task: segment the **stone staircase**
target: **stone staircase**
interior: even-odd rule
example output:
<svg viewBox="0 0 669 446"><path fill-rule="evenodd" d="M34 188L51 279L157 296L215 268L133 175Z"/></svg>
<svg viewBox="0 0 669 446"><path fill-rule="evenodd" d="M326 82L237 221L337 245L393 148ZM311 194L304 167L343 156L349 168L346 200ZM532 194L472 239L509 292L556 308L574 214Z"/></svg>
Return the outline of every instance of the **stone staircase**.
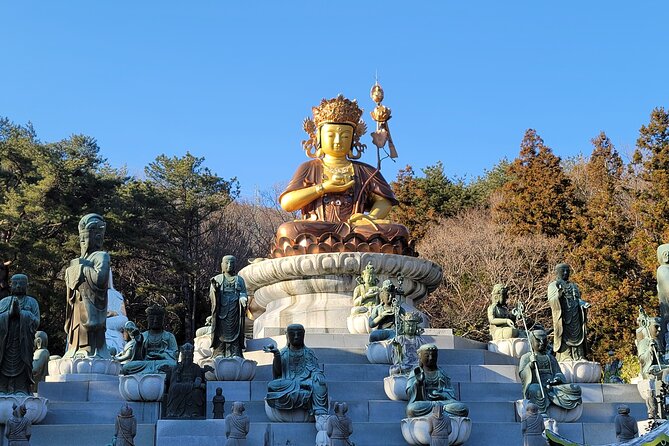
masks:
<svg viewBox="0 0 669 446"><path fill-rule="evenodd" d="M427 330L426 337L440 347L439 362L451 378L459 399L468 405L473 423L471 436L467 444L518 446L522 445L519 421L513 404L521 395L521 387L517 375L517 361L509 357L487 351L484 344L453 336L451 330ZM351 438L357 446L395 446L406 445L400 430L400 420L405 417L405 402L388 400L383 389L383 379L388 373L388 365L370 364L365 355L366 335L353 335L345 333L320 333L307 329L305 344L315 350L326 376L331 401L346 401L349 405L349 415L354 422L354 433ZM48 382L39 384L39 394L49 399L49 412L42 424L33 427L32 446L53 445L107 445L113 434L115 417L123 402L116 382ZM226 399L226 414L230 412L233 401L243 401L252 423L247 444L254 446L314 446L316 433L314 424L288 423L270 423L265 414L263 399L271 376L271 355L261 352L261 346L274 340L280 348L285 345L285 337L279 333L270 333L271 339L249 341L250 350L245 357L258 361L256 377L252 382L208 382L208 417L212 416L211 398L220 386ZM634 385L588 384L583 386L584 412L578 423L559 424L560 434L574 441L592 444L603 444L616 441L613 422L618 404L625 403L631 407L632 415L640 419L645 418L645 406ZM159 403L130 403L138 422L137 446L205 445L209 446L226 444L223 420L185 421L159 420Z"/></svg>

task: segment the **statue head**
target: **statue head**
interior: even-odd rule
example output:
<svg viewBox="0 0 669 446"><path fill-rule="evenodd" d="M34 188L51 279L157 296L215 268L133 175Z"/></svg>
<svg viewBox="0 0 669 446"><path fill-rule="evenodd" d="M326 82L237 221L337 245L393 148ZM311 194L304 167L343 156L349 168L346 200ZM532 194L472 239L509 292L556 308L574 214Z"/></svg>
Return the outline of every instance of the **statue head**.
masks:
<svg viewBox="0 0 669 446"><path fill-rule="evenodd" d="M139 330L133 321L128 321L124 324L123 329L124 340L128 341L135 337L139 334Z"/></svg>
<svg viewBox="0 0 669 446"><path fill-rule="evenodd" d="M369 286L376 286L378 283L378 279L376 275L375 269L370 261L367 265L361 274L363 281L363 283Z"/></svg>
<svg viewBox="0 0 669 446"><path fill-rule="evenodd" d="M232 408L232 412L237 415L241 415L245 410L245 408L243 402L237 401L236 400L233 404Z"/></svg>
<svg viewBox="0 0 669 446"><path fill-rule="evenodd" d="M217 387L215 392L216 396L222 396L222 389L221 387Z"/></svg>
<svg viewBox="0 0 669 446"><path fill-rule="evenodd" d="M119 414L120 416L125 418L132 417L133 415L133 410L127 403L120 409Z"/></svg>
<svg viewBox="0 0 669 446"><path fill-rule="evenodd" d="M222 260L221 265L222 272L227 273L231 275L234 275L236 271L236 259L234 256L230 255L225 255Z"/></svg>
<svg viewBox="0 0 669 446"><path fill-rule="evenodd" d="M663 244L657 247L657 257L659 264L663 265L664 264L669 264L669 244Z"/></svg>
<svg viewBox="0 0 669 446"><path fill-rule="evenodd" d="M532 330L529 337L533 351L541 353L545 353L548 346L548 340L546 332L543 330Z"/></svg>
<svg viewBox="0 0 669 446"><path fill-rule="evenodd" d="M101 250L104 240L104 236L106 228L106 224L102 216L92 213L84 216L80 221L78 227L81 251L82 257L90 253Z"/></svg>
<svg viewBox="0 0 669 446"><path fill-rule="evenodd" d="M26 295L28 286L28 279L27 275L23 274L16 274L11 277L10 282L10 291L13 296L22 296Z"/></svg>
<svg viewBox="0 0 669 446"><path fill-rule="evenodd" d="M37 349L47 349L48 347L48 335L43 331L38 331L35 333L34 342L34 348Z"/></svg>
<svg viewBox="0 0 669 446"><path fill-rule="evenodd" d="M348 411L348 404L345 402L335 402L334 405L334 411L337 416L344 416Z"/></svg>
<svg viewBox="0 0 669 446"><path fill-rule="evenodd" d="M421 314L416 311L412 311L405 314L402 318L403 334L407 336L415 336L419 334L419 331L423 331L419 327L423 320Z"/></svg>
<svg viewBox="0 0 669 446"><path fill-rule="evenodd" d="M538 414L539 409L537 405L535 403L531 403L531 402L527 404L526 408L526 412L531 415L535 415Z"/></svg>
<svg viewBox="0 0 669 446"><path fill-rule="evenodd" d="M383 281L379 294L379 298L384 305L390 304L395 296L396 286L388 279Z"/></svg>
<svg viewBox="0 0 669 446"><path fill-rule="evenodd" d="M191 364L193 363L194 355L194 348L193 344L187 343L186 343L181 346L181 362L185 364Z"/></svg>
<svg viewBox="0 0 669 446"><path fill-rule="evenodd" d="M560 280L568 281L571 271L571 269L569 265L565 263L558 263L555 268L556 277L559 281Z"/></svg>
<svg viewBox="0 0 669 446"><path fill-rule="evenodd" d="M508 297L508 288L503 284L495 284L492 291L492 303L495 304L505 305L507 301Z"/></svg>
<svg viewBox="0 0 669 446"><path fill-rule="evenodd" d="M438 353L438 347L434 344L430 343L428 344L424 344L419 347L417 351L419 356L420 366L430 369L437 369Z"/></svg>
<svg viewBox="0 0 669 446"><path fill-rule="evenodd" d="M146 309L148 329L153 330L158 330L162 331L164 329L165 309L157 304L154 304Z"/></svg>
<svg viewBox="0 0 669 446"><path fill-rule="evenodd" d="M360 143L360 138L366 131L366 124L361 119L363 110L358 107L357 101L347 99L340 95L335 98L327 100L323 99L318 106L312 108L313 118L304 119L303 127L309 136L308 140L301 142L309 157L318 158L327 155L338 158L359 159L365 148L364 144Z"/></svg>
<svg viewBox="0 0 669 446"><path fill-rule="evenodd" d="M620 414L629 414L630 412L630 407L624 404L617 406L617 412Z"/></svg>
<svg viewBox="0 0 669 446"><path fill-rule="evenodd" d="M304 347L304 343L305 329L303 325L299 324L291 324L287 326L286 332L287 344L291 347L300 348Z"/></svg>

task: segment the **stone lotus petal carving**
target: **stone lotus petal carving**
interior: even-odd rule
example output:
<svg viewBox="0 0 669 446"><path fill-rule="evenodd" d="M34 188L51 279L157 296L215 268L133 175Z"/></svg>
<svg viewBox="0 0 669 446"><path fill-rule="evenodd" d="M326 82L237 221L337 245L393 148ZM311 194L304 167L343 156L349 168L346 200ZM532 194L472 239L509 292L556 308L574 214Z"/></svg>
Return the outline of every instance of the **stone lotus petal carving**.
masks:
<svg viewBox="0 0 669 446"><path fill-rule="evenodd" d="M429 423L428 421L429 417L416 417L414 418L406 418L401 420L401 431L406 442L411 445L426 446L430 444ZM471 433L472 423L470 418L466 417L456 417L450 416L452 428L452 432L449 436L449 444L452 446L462 445L468 440Z"/></svg>
<svg viewBox="0 0 669 446"><path fill-rule="evenodd" d="M406 392L406 388L408 376L401 374L397 375L391 375L384 378L384 390L389 399L396 401L408 401L408 396Z"/></svg>
<svg viewBox="0 0 669 446"><path fill-rule="evenodd" d="M583 409L583 404L579 404L575 409L568 410L552 404L548 407L547 416L550 419L554 419L558 423L569 423L578 421L582 415ZM515 404L518 417L521 419L525 416L526 406L530 401L522 399L524 400L517 400Z"/></svg>
<svg viewBox="0 0 669 446"><path fill-rule="evenodd" d="M50 360L48 365L49 375L81 374L119 375L121 367L120 363L109 359L91 358L62 358Z"/></svg>
<svg viewBox="0 0 669 446"><path fill-rule="evenodd" d="M283 410L272 408L265 401L265 412L270 421L281 423L299 423L314 422L315 420L314 416L309 414L307 410L301 408L289 410Z"/></svg>
<svg viewBox="0 0 669 446"><path fill-rule="evenodd" d="M215 358L208 358L204 359L199 362L200 366L204 367L208 365L214 369L213 373L216 381L250 381L255 377L257 362L255 361L239 357L217 357Z"/></svg>
<svg viewBox="0 0 669 446"><path fill-rule="evenodd" d="M165 374L141 374L125 375L119 376L119 392L126 401L160 401L164 392L165 384Z"/></svg>
<svg viewBox="0 0 669 446"><path fill-rule="evenodd" d="M602 369L600 364L596 362L582 360L580 361L565 361L559 363L562 372L565 376L568 382L573 383L597 383L601 381L602 373Z"/></svg>
<svg viewBox="0 0 669 446"><path fill-rule="evenodd" d="M392 357L393 351L392 340L385 340L370 343L366 347L366 355L369 362L373 364L393 364Z"/></svg>
<svg viewBox="0 0 669 446"><path fill-rule="evenodd" d="M368 312L363 313L353 314L347 317L347 326L349 333L354 334L370 334L370 329L368 319ZM361 308L359 307L353 307L356 308Z"/></svg>
<svg viewBox="0 0 669 446"><path fill-rule="evenodd" d="M0 423L5 425L11 416L12 418L14 404L18 405L25 404L27 410L25 417L31 420L32 424L37 424L44 420L48 411L48 399L42 397L22 395L0 395Z"/></svg>
<svg viewBox="0 0 669 446"><path fill-rule="evenodd" d="M529 351L529 345L526 338L510 338L506 339L494 340L488 342L488 350L494 352L502 354L516 358L520 358L521 356Z"/></svg>

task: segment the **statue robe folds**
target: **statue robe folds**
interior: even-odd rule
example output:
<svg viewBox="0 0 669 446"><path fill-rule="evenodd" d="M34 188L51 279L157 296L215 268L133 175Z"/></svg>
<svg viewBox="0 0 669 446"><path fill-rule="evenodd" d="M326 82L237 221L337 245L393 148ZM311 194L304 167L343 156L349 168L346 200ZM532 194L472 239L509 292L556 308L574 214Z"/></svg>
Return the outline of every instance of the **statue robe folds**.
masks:
<svg viewBox="0 0 669 446"><path fill-rule="evenodd" d="M174 336L171 332L163 331L158 334L152 334L148 331L144 331L141 336L142 342L140 348L132 355L142 359L131 360L123 365L121 373L125 375L140 373L144 374L153 373L161 373L159 369L163 366L174 366L177 362L178 346Z"/></svg>
<svg viewBox="0 0 669 446"><path fill-rule="evenodd" d="M438 418L433 416L429 417L428 421L430 426L430 446L449 446L449 437L452 431L452 426L450 416L445 415Z"/></svg>
<svg viewBox="0 0 669 446"><path fill-rule="evenodd" d="M108 299L107 295L110 275L110 258L108 253L103 251L97 251L72 261L65 274L65 279L67 287L67 301L65 330L67 334L68 349L64 356L66 358L74 357L78 351L85 351L89 357L98 354L104 357L108 356L105 337Z"/></svg>
<svg viewBox="0 0 669 446"><path fill-rule="evenodd" d="M234 276L230 278L224 274L220 274L211 279L210 294L210 300L212 305L211 334L212 340L211 345L212 357L222 356L227 357L243 357L245 320L246 306L241 304L240 298L247 297L246 286L241 276Z"/></svg>
<svg viewBox="0 0 669 446"><path fill-rule="evenodd" d="M352 433L352 423L350 418L346 416L340 416L332 415L328 417L326 425L326 432L329 439L329 446L348 446L351 444L348 439Z"/></svg>
<svg viewBox="0 0 669 446"><path fill-rule="evenodd" d="M409 402L406 409L407 417L415 417L426 416L430 414L436 405L440 405L444 406L444 411L453 416L464 417L468 416L468 407L456 399L454 390L450 383L450 378L440 369L432 371L423 371L425 378L423 383L419 383L416 377L415 370L410 373L407 382L406 390L409 398Z"/></svg>
<svg viewBox="0 0 669 446"><path fill-rule="evenodd" d="M12 416L7 422L5 429L5 435L8 440L8 446L30 446L31 428L31 422L29 418L25 416L21 417Z"/></svg>
<svg viewBox="0 0 669 446"><path fill-rule="evenodd" d="M521 357L519 364L519 374L523 383L523 390L525 398L538 406L541 413L546 413L549 405L553 404L567 410L573 409L582 403L580 386L573 384L557 384L547 385L552 381L556 379L563 383L567 381L561 370L557 361L553 355L529 352Z"/></svg>
<svg viewBox="0 0 669 446"><path fill-rule="evenodd" d="M328 411L328 394L324 375L319 366L316 355L312 350L306 347L294 350L286 347L280 350L279 356L274 358L275 364L273 368L275 379L268 383L268 392L265 400L269 406L276 409L287 410L302 408L316 415L326 415ZM280 358L280 376L278 376L276 362Z"/></svg>
<svg viewBox="0 0 669 446"><path fill-rule="evenodd" d="M165 413L167 418L186 419L206 418L206 386L205 371L199 365L192 363L179 363L168 372L168 384Z"/></svg>
<svg viewBox="0 0 669 446"><path fill-rule="evenodd" d="M32 370L34 336L40 322L40 316L39 305L33 297L27 296L9 296L0 300L0 393L21 393L30 394L33 383ZM14 317L10 316L11 304L15 298L19 304L19 315Z"/></svg>
<svg viewBox="0 0 669 446"><path fill-rule="evenodd" d="M136 435L137 423L135 416L124 416L120 415L116 417L115 430L115 446L135 446L135 442L134 439Z"/></svg>
<svg viewBox="0 0 669 446"><path fill-rule="evenodd" d="M231 413L224 419L227 440L226 441L225 446L244 446L247 444L246 437L249 432L250 426L250 422L248 416Z"/></svg>
<svg viewBox="0 0 669 446"><path fill-rule="evenodd" d="M585 359L586 349L586 312L582 304L580 291L576 283L558 280L550 283L548 287L548 301L551 308L554 328L553 335L554 339L553 348L559 361L576 361Z"/></svg>
<svg viewBox="0 0 669 446"><path fill-rule="evenodd" d="M532 414L523 419L521 423L521 431L523 434L523 446L549 446L543 435L544 429L544 419L542 415L538 414Z"/></svg>

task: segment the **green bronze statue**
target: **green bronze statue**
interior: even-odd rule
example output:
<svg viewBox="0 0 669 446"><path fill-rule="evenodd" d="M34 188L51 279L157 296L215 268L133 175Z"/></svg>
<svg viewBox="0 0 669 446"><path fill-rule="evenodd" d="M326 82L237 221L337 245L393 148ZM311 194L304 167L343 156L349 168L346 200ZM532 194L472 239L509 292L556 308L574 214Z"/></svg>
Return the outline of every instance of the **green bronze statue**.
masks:
<svg viewBox="0 0 669 446"><path fill-rule="evenodd" d="M397 290L391 280L385 280L383 283L379 293L380 303L373 308L370 314L369 321L369 326L372 330L369 337L369 343L374 342L381 341L393 338L396 334L396 325L405 312L399 304L397 296Z"/></svg>
<svg viewBox="0 0 669 446"><path fill-rule="evenodd" d="M125 375L141 373L143 374L154 373L160 373L159 369L163 366L170 367L176 365L178 350L178 346L174 335L164 329L165 309L155 304L146 309L148 324L149 329L141 334L141 352L134 352L133 356L140 359L131 360L124 364L121 370L121 374Z"/></svg>
<svg viewBox="0 0 669 446"><path fill-rule="evenodd" d="M371 263L368 264L357 279L358 284L354 290L353 295L353 307L352 312L363 313L369 311L379 303L379 290L378 283L379 281L376 275L375 269Z"/></svg>
<svg viewBox="0 0 669 446"><path fill-rule="evenodd" d="M211 341L212 357L243 357L245 321L246 310L248 298L245 283L242 277L236 274L236 260L234 256L227 255L222 259L222 273L211 279L210 298L212 310L211 319Z"/></svg>
<svg viewBox="0 0 669 446"><path fill-rule="evenodd" d="M493 286L492 295L492 302L487 311L489 325L489 329L492 340L497 340L513 338L526 337L525 330L520 330L517 326L517 317L507 308L508 294L508 288L502 284L497 284Z"/></svg>

